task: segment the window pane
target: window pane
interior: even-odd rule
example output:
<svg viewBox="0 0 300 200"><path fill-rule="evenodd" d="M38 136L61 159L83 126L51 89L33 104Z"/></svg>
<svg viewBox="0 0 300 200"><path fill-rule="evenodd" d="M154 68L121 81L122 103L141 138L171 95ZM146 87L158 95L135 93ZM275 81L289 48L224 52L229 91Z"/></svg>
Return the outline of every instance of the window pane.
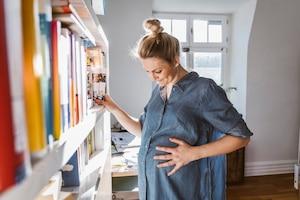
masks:
<svg viewBox="0 0 300 200"><path fill-rule="evenodd" d="M209 21L208 31L209 37L208 42L214 43L212 42L218 43L216 42L221 43L222 41L222 22L220 21L211 21L213 20Z"/></svg>
<svg viewBox="0 0 300 200"><path fill-rule="evenodd" d="M193 41L196 42L207 43L208 39L207 41L207 26L208 22L204 20L194 20L193 23L193 28L194 26L193 33Z"/></svg>
<svg viewBox="0 0 300 200"><path fill-rule="evenodd" d="M172 25L172 21L169 19L159 19L161 23L161 26L164 27L164 31L170 34L172 33L172 28L171 30Z"/></svg>
<svg viewBox="0 0 300 200"><path fill-rule="evenodd" d="M183 67L187 69L187 67L190 67L188 66L187 65L187 53L185 52L181 52L180 55L180 63Z"/></svg>
<svg viewBox="0 0 300 200"><path fill-rule="evenodd" d="M180 42L187 42L187 32L186 34L187 28L187 21L185 20L166 19L165 19L159 19L161 22L161 26L164 27L164 31L172 35L177 38Z"/></svg>
<svg viewBox="0 0 300 200"><path fill-rule="evenodd" d="M180 42L186 42L187 40L186 30L187 28L187 24L186 20L172 20L172 35L177 38Z"/></svg>
<svg viewBox="0 0 300 200"><path fill-rule="evenodd" d="M221 43L222 41L222 22L217 20L194 20L193 23L193 40L194 42L207 43Z"/></svg>
<svg viewBox="0 0 300 200"><path fill-rule="evenodd" d="M195 52L194 55L194 71L196 71L199 75L204 77L211 78L218 84L221 84L221 53L209 52Z"/></svg>

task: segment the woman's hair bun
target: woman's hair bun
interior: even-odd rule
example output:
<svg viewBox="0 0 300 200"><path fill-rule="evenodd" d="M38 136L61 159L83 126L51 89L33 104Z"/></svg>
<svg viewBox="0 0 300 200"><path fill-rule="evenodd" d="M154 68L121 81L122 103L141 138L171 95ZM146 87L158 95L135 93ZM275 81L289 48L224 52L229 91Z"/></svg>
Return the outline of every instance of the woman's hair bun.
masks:
<svg viewBox="0 0 300 200"><path fill-rule="evenodd" d="M158 19L147 19L144 23L144 27L146 31L150 31L153 35L157 35L161 33L163 33L161 32L165 29L161 26L160 27L161 23Z"/></svg>

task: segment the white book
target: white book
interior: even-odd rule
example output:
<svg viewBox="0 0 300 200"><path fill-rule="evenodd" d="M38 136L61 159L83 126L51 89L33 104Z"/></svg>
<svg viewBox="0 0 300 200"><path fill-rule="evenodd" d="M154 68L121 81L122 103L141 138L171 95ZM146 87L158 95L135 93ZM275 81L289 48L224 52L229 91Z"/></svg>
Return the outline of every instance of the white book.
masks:
<svg viewBox="0 0 300 200"><path fill-rule="evenodd" d="M70 117L69 112L69 105L70 101L69 92L70 84L69 80L70 62L70 31L66 28L62 28L61 31L60 43L60 47L59 47L61 55L60 64L60 88L61 108L62 128L63 132L65 132L70 128L69 117Z"/></svg>

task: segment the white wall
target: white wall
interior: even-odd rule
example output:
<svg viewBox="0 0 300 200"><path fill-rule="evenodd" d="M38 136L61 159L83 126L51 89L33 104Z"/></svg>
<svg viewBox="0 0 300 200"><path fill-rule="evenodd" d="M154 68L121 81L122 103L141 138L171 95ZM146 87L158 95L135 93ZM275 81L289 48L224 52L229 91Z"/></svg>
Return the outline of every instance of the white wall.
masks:
<svg viewBox="0 0 300 200"><path fill-rule="evenodd" d="M244 5L232 14L230 23L231 31L229 40L230 42L230 46L229 51L230 55L229 68L229 87L237 87L237 91L233 90L227 95L231 98L230 99L239 112L244 115L243 116L246 120L246 103L247 81L247 71L248 51L249 39L257 1L254 0Z"/></svg>
<svg viewBox="0 0 300 200"><path fill-rule="evenodd" d="M293 165L297 160L298 135L300 112L300 11L300 0L258 0L249 42L248 52L247 83L246 106L247 122L254 133L254 136L246 151L246 175L272 174L293 172Z"/></svg>
<svg viewBox="0 0 300 200"><path fill-rule="evenodd" d="M98 17L102 26L107 36L109 43L109 60L110 70L109 74L110 94L113 99L117 103L126 111L134 117L139 117L150 96L152 88L152 82L143 69L139 61L132 58L130 54L136 43L144 32L142 24L144 20L152 15L152 0L142 0L144 1L136 0L108 0L106 3L106 15ZM112 125L117 121L112 117Z"/></svg>

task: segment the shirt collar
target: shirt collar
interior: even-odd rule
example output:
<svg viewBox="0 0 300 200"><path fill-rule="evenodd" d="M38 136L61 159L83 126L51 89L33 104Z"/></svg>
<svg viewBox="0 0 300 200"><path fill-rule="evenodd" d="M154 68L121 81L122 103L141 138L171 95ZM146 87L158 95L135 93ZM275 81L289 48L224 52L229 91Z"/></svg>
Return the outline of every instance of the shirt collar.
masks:
<svg viewBox="0 0 300 200"><path fill-rule="evenodd" d="M199 76L196 72L192 71L193 72L190 72L186 75L178 82L176 84L175 83L173 87L177 87L179 89L183 92L191 83L192 82L196 79L200 77Z"/></svg>

